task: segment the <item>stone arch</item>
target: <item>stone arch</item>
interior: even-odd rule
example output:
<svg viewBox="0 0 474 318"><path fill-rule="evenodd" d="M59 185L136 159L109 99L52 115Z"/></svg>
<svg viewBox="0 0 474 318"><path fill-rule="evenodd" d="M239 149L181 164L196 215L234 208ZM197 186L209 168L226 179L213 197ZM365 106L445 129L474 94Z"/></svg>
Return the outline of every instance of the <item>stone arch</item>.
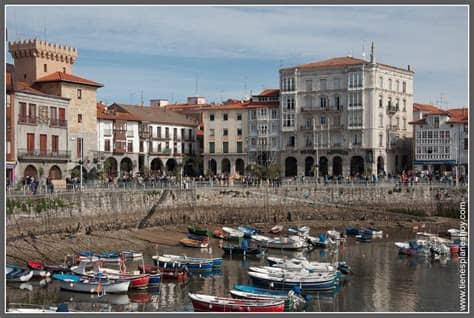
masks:
<svg viewBox="0 0 474 318"><path fill-rule="evenodd" d="M24 173L24 178L28 177L26 176L38 178L38 172L37 168L33 165L29 165L25 168Z"/></svg>
<svg viewBox="0 0 474 318"><path fill-rule="evenodd" d="M161 173L163 170L163 163L160 158L155 158L151 161L150 166L150 170L152 175L161 174Z"/></svg>
<svg viewBox="0 0 474 318"><path fill-rule="evenodd" d="M362 156L354 156L351 158L350 167L350 172L351 176L353 176L357 174L362 175L364 174L365 170L364 164L364 160Z"/></svg>
<svg viewBox="0 0 474 318"><path fill-rule="evenodd" d="M61 170L57 165L53 165L50 169L48 175L49 178L54 180L58 179L62 179L62 174Z"/></svg>
<svg viewBox="0 0 474 318"><path fill-rule="evenodd" d="M339 156L335 156L333 159L333 176L342 176L343 174L343 159Z"/></svg>
<svg viewBox="0 0 474 318"><path fill-rule="evenodd" d="M221 173L226 174L230 174L231 168L231 163L229 159L225 158L221 160Z"/></svg>
<svg viewBox="0 0 474 318"><path fill-rule="evenodd" d="M215 159L209 159L208 163L208 167L209 171L212 175L216 175L217 173L217 163Z"/></svg>
<svg viewBox="0 0 474 318"><path fill-rule="evenodd" d="M81 167L80 165L76 165L71 171L71 177L73 178L77 177L79 180L80 176ZM87 170L83 165L82 167L82 178L83 180L87 179Z"/></svg>
<svg viewBox="0 0 474 318"><path fill-rule="evenodd" d="M167 172L175 172L177 168L177 161L173 158L171 158L166 161L166 168Z"/></svg>
<svg viewBox="0 0 474 318"><path fill-rule="evenodd" d="M314 162L315 162L313 157L311 156L309 156L305 158L305 176L314 176L314 170L313 172Z"/></svg>
<svg viewBox="0 0 474 318"><path fill-rule="evenodd" d="M383 174L385 172L384 165L384 160L383 156L378 156L377 161L377 175Z"/></svg>
<svg viewBox="0 0 474 318"><path fill-rule="evenodd" d="M297 176L297 159L293 157L287 157L285 161L285 175L286 177L290 177Z"/></svg>
<svg viewBox="0 0 474 318"><path fill-rule="evenodd" d="M118 164L116 159L112 157L110 157L106 159L104 163L104 171L107 176L111 177L115 177L117 176L118 168Z"/></svg>
<svg viewBox="0 0 474 318"><path fill-rule="evenodd" d="M183 167L183 175L186 176L194 176L196 175L194 167L194 161L192 158L188 158L190 159L187 159Z"/></svg>
<svg viewBox="0 0 474 318"><path fill-rule="evenodd" d="M240 175L244 175L245 171L245 164L243 159L239 158L235 161L236 172Z"/></svg>
<svg viewBox="0 0 474 318"><path fill-rule="evenodd" d="M131 159L127 157L124 157L120 162L120 171L121 175L122 175L126 174L124 173L131 174L133 169L133 164Z"/></svg>
<svg viewBox="0 0 474 318"><path fill-rule="evenodd" d="M319 174L320 176L324 176L328 175L328 172L329 162L327 158L328 157L322 156L319 160Z"/></svg>

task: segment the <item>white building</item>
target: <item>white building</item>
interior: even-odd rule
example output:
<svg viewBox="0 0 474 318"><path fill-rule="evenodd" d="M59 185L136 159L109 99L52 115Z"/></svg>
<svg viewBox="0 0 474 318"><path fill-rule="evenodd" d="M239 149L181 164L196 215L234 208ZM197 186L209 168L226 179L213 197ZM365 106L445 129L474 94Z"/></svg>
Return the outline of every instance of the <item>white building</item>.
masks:
<svg viewBox="0 0 474 318"><path fill-rule="evenodd" d="M469 146L468 137L468 108L449 109L444 110L432 105L414 104L414 112L417 116L415 121L411 122L414 128L414 147L415 151L414 166L416 171L427 171L441 175L445 173L454 173L457 166L459 166L459 176L467 175L468 171L468 150Z"/></svg>
<svg viewBox="0 0 474 318"><path fill-rule="evenodd" d="M302 65L280 69L280 99L282 142L281 162L283 175L288 176L319 175L346 176L351 175L394 174L410 167L411 161L411 150L410 139L413 131L408 123L412 120L413 88L413 72L410 68L404 69L376 62L372 45L371 60L367 61L350 57L340 57Z"/></svg>

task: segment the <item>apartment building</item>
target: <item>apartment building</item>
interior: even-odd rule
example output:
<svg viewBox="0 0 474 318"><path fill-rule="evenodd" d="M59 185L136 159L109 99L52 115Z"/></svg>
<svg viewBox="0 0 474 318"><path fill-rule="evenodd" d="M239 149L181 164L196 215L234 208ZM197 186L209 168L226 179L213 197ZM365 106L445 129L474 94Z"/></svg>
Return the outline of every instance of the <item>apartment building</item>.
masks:
<svg viewBox="0 0 474 318"><path fill-rule="evenodd" d="M414 104L413 108L416 120L410 123L414 128L414 168L418 171L428 171L432 173L436 172L440 174L455 172L456 168L459 168L459 176L465 176L468 172L468 151L469 147L468 134L468 108L457 108L444 110L436 106L421 104Z"/></svg>
<svg viewBox="0 0 474 318"><path fill-rule="evenodd" d="M247 154L248 120L248 103L238 102L233 103L218 105L203 109L202 113L204 132L204 147L203 156L205 173L214 175L218 174L231 175L237 174L241 175L245 175L245 169L248 163Z"/></svg>
<svg viewBox="0 0 474 318"><path fill-rule="evenodd" d="M281 167L284 176L336 176L384 174L394 174L410 167L412 127L408 124L412 119L413 89L413 72L409 66L405 69L375 62L375 47L372 45L370 61L348 57L341 57L280 69L280 101L282 142Z"/></svg>

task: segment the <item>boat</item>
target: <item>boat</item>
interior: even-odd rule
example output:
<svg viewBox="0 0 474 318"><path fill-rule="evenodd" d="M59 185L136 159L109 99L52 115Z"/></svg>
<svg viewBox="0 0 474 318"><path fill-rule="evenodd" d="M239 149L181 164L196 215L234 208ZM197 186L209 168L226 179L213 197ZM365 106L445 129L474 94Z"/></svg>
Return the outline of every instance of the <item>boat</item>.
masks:
<svg viewBox="0 0 474 318"><path fill-rule="evenodd" d="M319 268L325 268L333 267L340 271L343 274L347 274L350 272L350 268L348 264L344 261L340 261L333 264L328 262L308 261L305 257L287 259L275 257L267 257L266 259L270 266L275 267L289 269L298 269L305 268L311 270L316 270Z"/></svg>
<svg viewBox="0 0 474 318"><path fill-rule="evenodd" d="M213 231L213 236L216 238L224 239L225 232L221 229L217 229Z"/></svg>
<svg viewBox="0 0 474 318"><path fill-rule="evenodd" d="M301 226L303 227L292 227L288 228L288 234L293 235L299 235L304 236L309 234L310 230L310 228L306 226Z"/></svg>
<svg viewBox="0 0 474 318"><path fill-rule="evenodd" d="M187 237L192 240L204 241L208 241L209 239L210 238L206 235L199 235L191 233L187 233Z"/></svg>
<svg viewBox="0 0 474 318"><path fill-rule="evenodd" d="M346 235L350 235L353 236L361 234L359 233L359 229L358 228L350 227L346 227L345 229Z"/></svg>
<svg viewBox="0 0 474 318"><path fill-rule="evenodd" d="M163 280L167 280L186 281L188 276L187 275L187 271L183 270L173 269L166 269L151 265L145 265L144 267L140 265L139 264L138 269L143 272L152 275L158 273L160 273L160 279Z"/></svg>
<svg viewBox="0 0 474 318"><path fill-rule="evenodd" d="M371 227L365 227L367 228L362 228L359 230L359 234L366 235L376 236L380 236L383 235L383 231L381 230L376 229Z"/></svg>
<svg viewBox="0 0 474 318"><path fill-rule="evenodd" d="M335 240L339 241L343 241L346 239L342 236L345 234L339 232L335 230L328 230L327 232L327 236L332 239Z"/></svg>
<svg viewBox="0 0 474 318"><path fill-rule="evenodd" d="M186 238L184 238L179 241L183 246L197 248L207 248L209 244L209 242L208 241L204 241L194 240Z"/></svg>
<svg viewBox="0 0 474 318"><path fill-rule="evenodd" d="M130 281L130 289L142 289L147 288L150 280L150 274L143 274L138 271L128 272L122 272L119 270L101 267L99 265L98 272L106 275L106 277L113 280L126 280ZM93 277L98 275L96 272Z"/></svg>
<svg viewBox="0 0 474 318"><path fill-rule="evenodd" d="M124 257L128 259L134 259L143 258L143 254L144 253L131 250L125 250L127 251L122 251L121 254Z"/></svg>
<svg viewBox="0 0 474 318"><path fill-rule="evenodd" d="M223 227L222 229L228 236L236 238L240 238L244 237L244 232L241 231L233 228L227 227Z"/></svg>
<svg viewBox="0 0 474 318"><path fill-rule="evenodd" d="M242 285L237 284L233 286L233 290L235 290L265 296L286 297L288 296L288 292L284 291L271 290L260 288L254 286Z"/></svg>
<svg viewBox="0 0 474 318"><path fill-rule="evenodd" d="M33 270L37 270L44 271L50 273L64 272L68 272L70 268L66 265L62 264L50 265L42 263L44 262L38 261L30 261L26 263L28 267ZM51 275L47 275L48 278Z"/></svg>
<svg viewBox="0 0 474 318"><path fill-rule="evenodd" d="M243 300L225 297L219 297L207 295L189 293L188 295L191 299L194 311L209 312L284 312L284 300Z"/></svg>
<svg viewBox="0 0 474 318"><path fill-rule="evenodd" d="M97 254L98 260L103 262L110 263L117 263L121 261L122 259L121 255L117 253L113 252L105 252L103 253Z"/></svg>
<svg viewBox="0 0 474 318"><path fill-rule="evenodd" d="M330 245L334 245L335 243L332 239L328 238L323 234L320 234L319 237L307 236L307 241L312 245L316 247L324 248L328 248Z"/></svg>
<svg viewBox="0 0 474 318"><path fill-rule="evenodd" d="M371 242L372 240L371 236L370 236L366 234L358 234L360 235L356 235L355 237L357 241L367 243Z"/></svg>
<svg viewBox="0 0 474 318"><path fill-rule="evenodd" d="M6 264L6 281L9 282L26 282L30 280L33 276L33 271L13 265L8 264L7 266Z"/></svg>
<svg viewBox="0 0 474 318"><path fill-rule="evenodd" d="M99 258L94 252L88 251L82 251L78 253L78 261L81 262L95 262L99 260Z"/></svg>
<svg viewBox="0 0 474 318"><path fill-rule="evenodd" d="M129 290L130 281L116 281L104 279L93 279L72 274L54 274L53 277L54 279L58 280L61 289L78 292L93 293L125 293Z"/></svg>
<svg viewBox="0 0 474 318"><path fill-rule="evenodd" d="M177 258L164 256L151 256L156 266L166 269L176 269L193 271L197 270L202 271L211 271L214 266L214 262L213 259L200 259L196 258L195 260L190 259L183 261Z"/></svg>
<svg viewBox="0 0 474 318"><path fill-rule="evenodd" d="M160 272L155 272L157 273L149 274L149 280L148 287L152 287L160 285L161 281L161 276Z"/></svg>
<svg viewBox="0 0 474 318"><path fill-rule="evenodd" d="M279 249L298 250L303 248L307 246L305 239L299 236L294 236L284 237L269 239L266 237L259 235L252 235L252 240L256 241L258 245L260 245L268 248Z"/></svg>
<svg viewBox="0 0 474 318"><path fill-rule="evenodd" d="M268 287L275 289L291 289L298 287L303 291L311 291L330 290L336 288L337 282L337 275L328 273L315 275L311 274L300 274L276 275L274 274L249 271L249 275L251 279L256 285Z"/></svg>
<svg viewBox="0 0 474 318"><path fill-rule="evenodd" d="M45 270L44 269L41 262L35 261L28 261L27 264L28 269L33 272L33 277L37 277L46 278L51 276L51 273ZM18 267L16 268L20 268L22 267Z"/></svg>
<svg viewBox="0 0 474 318"><path fill-rule="evenodd" d="M256 228L248 226L240 226L239 225L238 230L244 233L244 237L249 238L253 235L258 233L258 230Z"/></svg>
<svg viewBox="0 0 474 318"><path fill-rule="evenodd" d="M190 225L188 225L187 228L188 232L194 234L204 236L208 236L209 234L208 230L206 229L200 228Z"/></svg>
<svg viewBox="0 0 474 318"><path fill-rule="evenodd" d="M261 248L244 248L240 246L234 245L225 245L221 248L223 249L225 254L234 255L260 255L265 253L265 250Z"/></svg>
<svg viewBox="0 0 474 318"><path fill-rule="evenodd" d="M461 236L461 231L458 229L448 229L447 232L449 236L453 239L457 238L458 240Z"/></svg>
<svg viewBox="0 0 474 318"><path fill-rule="evenodd" d="M217 258L208 258L192 257L177 255L167 254L162 255L165 257L167 257L187 265L188 267L193 265L194 264L198 263L199 264L211 262L213 267L220 267L222 264L222 259L221 257Z"/></svg>
<svg viewBox="0 0 474 318"><path fill-rule="evenodd" d="M285 300L284 307L284 312L294 311L298 308L300 304L304 304L305 300L301 297L297 296L292 290L288 294L278 295L271 295L273 294L264 295L257 293L242 291L233 289L229 291L229 292L233 298L255 300Z"/></svg>
<svg viewBox="0 0 474 318"><path fill-rule="evenodd" d="M337 274L335 267L328 265L330 266L326 266L314 267L313 269L303 268L289 268L269 267L265 266L257 267L252 266L248 269L253 272L263 273L278 277L290 277L307 276L311 276L320 277L327 274Z"/></svg>
<svg viewBox="0 0 474 318"><path fill-rule="evenodd" d="M67 304L60 304L56 307L50 306L45 306L33 304L25 304L11 303L7 305L7 312L11 313L30 314L50 313L61 312L70 312L70 311Z"/></svg>
<svg viewBox="0 0 474 318"><path fill-rule="evenodd" d="M273 227L269 230L269 233L274 234L279 234L281 231L282 233L283 227L282 225L277 225Z"/></svg>

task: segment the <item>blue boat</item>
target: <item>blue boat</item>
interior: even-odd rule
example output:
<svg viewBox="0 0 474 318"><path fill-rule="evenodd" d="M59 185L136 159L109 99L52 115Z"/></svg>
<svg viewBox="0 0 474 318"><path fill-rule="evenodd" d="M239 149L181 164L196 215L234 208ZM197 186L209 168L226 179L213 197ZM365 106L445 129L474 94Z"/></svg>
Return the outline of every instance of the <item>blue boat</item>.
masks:
<svg viewBox="0 0 474 318"><path fill-rule="evenodd" d="M167 254L162 255L165 257L173 258L172 259L186 264L190 263L194 263L198 262L199 263L203 263L212 262L212 266L215 267L220 267L222 264L222 259L221 257L215 258L210 258L192 257L177 255Z"/></svg>
<svg viewBox="0 0 474 318"><path fill-rule="evenodd" d="M79 256L86 257L92 257L97 255L93 252L89 251L81 251L80 253L79 251Z"/></svg>
<svg viewBox="0 0 474 318"><path fill-rule="evenodd" d="M265 250L260 248L245 248L240 246L234 245L226 245L221 248L223 249L225 254L232 255L260 255L265 253Z"/></svg>
<svg viewBox="0 0 474 318"><path fill-rule="evenodd" d="M158 273L152 274L150 274L150 278L149 281L148 286L155 286L160 285L161 280L161 276L159 272Z"/></svg>
<svg viewBox="0 0 474 318"><path fill-rule="evenodd" d="M353 235L353 236L361 234L358 232L360 232L358 228L350 227L346 227L345 231L347 235Z"/></svg>
<svg viewBox="0 0 474 318"><path fill-rule="evenodd" d="M57 280L66 281L77 282L81 281L81 277L79 275L71 274L53 274L52 278Z"/></svg>
<svg viewBox="0 0 474 318"><path fill-rule="evenodd" d="M248 226L240 226L239 225L238 230L244 233L244 237L249 238L253 235L258 233L258 230L256 228Z"/></svg>
<svg viewBox="0 0 474 318"><path fill-rule="evenodd" d="M213 260L199 261L193 261L191 260L184 262L171 257L159 256L153 256L152 258L155 265L161 268L166 269L172 269L192 271L212 271L213 267Z"/></svg>
<svg viewBox="0 0 474 318"><path fill-rule="evenodd" d="M280 297L288 296L287 292L271 290L245 285L240 285L236 284L235 286L234 284L234 289L239 291L256 294L274 296L282 296Z"/></svg>

